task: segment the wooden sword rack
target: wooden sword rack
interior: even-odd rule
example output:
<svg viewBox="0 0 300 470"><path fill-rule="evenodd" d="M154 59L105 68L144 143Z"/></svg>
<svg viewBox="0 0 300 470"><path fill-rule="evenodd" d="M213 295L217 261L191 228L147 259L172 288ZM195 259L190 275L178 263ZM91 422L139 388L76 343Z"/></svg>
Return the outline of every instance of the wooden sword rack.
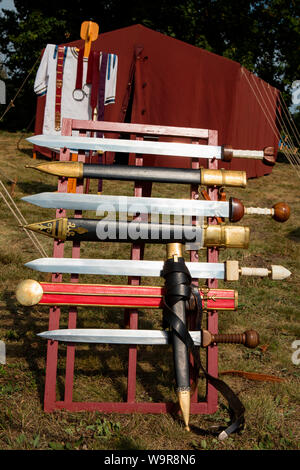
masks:
<svg viewBox="0 0 300 470"><path fill-rule="evenodd" d="M167 402L140 401L136 399L138 351L137 346L128 346L127 391L126 401L121 402L104 402L90 401L88 396L85 401L74 401L75 345L70 343L66 348L65 374L64 385L64 399L58 399L58 369L59 349L58 342L49 340L47 346L44 410L48 412L59 409L63 409L71 411L90 411L128 413L136 412L149 413L170 413L179 409L177 403ZM92 136L97 133L117 136L125 134L132 140L142 140L146 138L166 138L173 141L177 140L195 145L199 144L218 145L218 133L214 130L119 123L100 121L83 121L71 119L63 119L61 135L72 135L72 131L79 131L79 135ZM207 383L205 398L201 400L196 389L191 400L191 414L213 414L217 409L217 392L211 385ZM206 349L206 364L208 373L216 377L218 373L218 348L215 344ZM134 329L139 329L139 312L137 308L124 309L124 327ZM49 316L49 330L60 329L60 306L50 307ZM213 334L218 334L218 312L210 309L207 313L207 323L206 328ZM136 181L134 185L134 196L138 198L142 196L151 196L151 183ZM142 260L144 255L144 246L131 244L131 260ZM68 328L76 328L77 320L77 306L69 306L68 321ZM69 191L74 191L74 180L71 188L68 178L58 178L58 192L67 192L69 184ZM64 242L54 241L53 252L53 257L64 257ZM89 191L89 181L76 179L76 192L80 193ZM207 248L207 262L218 262L218 250L214 248ZM130 154L130 163L139 166L144 166L144 159L142 155ZM69 149L61 149L59 155L59 161L68 161L73 159ZM218 200L218 187L207 187L207 192L211 200ZM79 258L81 252L80 243L73 241L72 252L72 257ZM85 151L78 151L78 161L89 163L91 157L86 155ZM131 286L141 286L141 277L130 277L127 282ZM191 199L199 199L198 186L191 186L190 195ZM217 159L207 160L207 167L211 169L218 169L218 163ZM218 288L218 281L214 279L207 279L207 288ZM52 274L52 282L58 283L63 282L63 274ZM198 252L194 249L190 254L190 261L198 263ZM199 170L199 159L193 158L191 162L191 168ZM79 274L71 274L71 283L79 283ZM58 209L55 217L64 217L66 211ZM81 211L75 211L75 217L81 217ZM210 219L210 225L218 222L214 219ZM194 284L198 286L198 280L194 279ZM194 325L189 325L192 330Z"/></svg>

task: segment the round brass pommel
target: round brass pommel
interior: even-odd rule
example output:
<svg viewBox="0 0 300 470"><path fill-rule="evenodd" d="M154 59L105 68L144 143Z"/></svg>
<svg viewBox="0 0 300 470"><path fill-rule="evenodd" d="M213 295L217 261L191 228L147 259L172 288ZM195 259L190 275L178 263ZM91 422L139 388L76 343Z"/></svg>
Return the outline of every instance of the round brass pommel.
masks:
<svg viewBox="0 0 300 470"><path fill-rule="evenodd" d="M273 207L274 210L273 219L279 222L284 222L289 219L290 215L290 209L289 205L283 202L279 202L281 203L276 203Z"/></svg>
<svg viewBox="0 0 300 470"><path fill-rule="evenodd" d="M38 304L41 299L43 295L43 289L40 283L35 280L27 279L28 280L21 281L18 285L15 293L17 300L21 305L26 306L32 306Z"/></svg>

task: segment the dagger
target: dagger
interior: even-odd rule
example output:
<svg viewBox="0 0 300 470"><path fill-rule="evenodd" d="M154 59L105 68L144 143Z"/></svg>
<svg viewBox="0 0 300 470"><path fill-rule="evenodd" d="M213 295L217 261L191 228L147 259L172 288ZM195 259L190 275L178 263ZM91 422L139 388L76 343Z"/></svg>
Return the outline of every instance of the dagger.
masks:
<svg viewBox="0 0 300 470"><path fill-rule="evenodd" d="M22 198L22 200L40 207L49 208L79 210L90 210L97 211L98 216L106 211L123 212L130 214L136 213L151 214L170 214L190 216L227 217L232 222L237 222L246 214L250 214L271 215L274 220L281 222L288 220L290 213L290 208L286 203L282 202L276 204L271 208L246 208L240 200L232 197L227 201L215 201L162 198L142 197L139 198L126 196L82 194L76 193L45 192L28 196Z"/></svg>
<svg viewBox="0 0 300 470"><path fill-rule="evenodd" d="M80 329L62 329L45 331L36 335L42 338L55 341L78 343L119 344L154 345L164 345L171 344L172 339L169 331L156 330L126 329ZM255 348L259 343L259 336L257 332L253 330L248 330L240 334L213 334L206 330L202 330L189 332L194 342L195 346L207 347L210 345L223 343L238 344L242 344L246 347L251 348Z"/></svg>
<svg viewBox="0 0 300 470"><path fill-rule="evenodd" d="M275 164L274 147L267 147L261 151L257 150L237 150L233 149L229 146L195 145L180 143L137 140L115 139L102 138L79 136L55 136L54 135L35 135L26 139L34 145L55 149L66 148L73 150L86 150L118 152L140 154L159 155L179 157L217 159L229 162L233 158L243 158L258 159L270 164Z"/></svg>
<svg viewBox="0 0 300 470"><path fill-rule="evenodd" d="M18 302L23 306L44 305L69 305L94 306L149 308L163 308L163 298L165 294L165 287L157 286L142 286L120 285L67 283L41 282L31 279L25 279L17 285L15 293ZM238 291L231 289L208 289L203 287L198 289L202 302L202 308L206 310L236 310L238 306ZM194 310L195 306L195 299L193 294L187 301L185 306L190 310Z"/></svg>
<svg viewBox="0 0 300 470"><path fill-rule="evenodd" d="M88 164L81 162L55 162L42 163L36 166L30 165L25 165L26 168L31 168L46 173L61 177L82 178L114 180L137 181L146 181L164 183L208 185L246 187L247 181L246 172L242 171L218 169L186 169L159 167L142 167L118 165L110 165Z"/></svg>
<svg viewBox="0 0 300 470"><path fill-rule="evenodd" d="M55 239L62 241L90 241L136 243L152 243L156 244L181 243L185 243L192 244L197 243L199 247L212 247L247 248L249 244L250 231L249 227L239 226L211 225L202 227L194 225L164 224L143 222L134 220L129 222L103 219L65 218L56 218L58 219L48 220L23 226L26 229L31 230Z"/></svg>
<svg viewBox="0 0 300 470"><path fill-rule="evenodd" d="M61 258L56 258L48 257L36 259L25 264L28 268L42 272L63 273L92 274L103 275L161 277L164 262L162 261L107 259ZM273 280L282 280L287 278L292 274L289 270L280 265L271 265L270 269L265 268L245 267L239 267L239 262L234 260L228 260L222 263L192 262L185 262L193 279L222 279L228 281L238 281L241 276L245 276L268 277Z"/></svg>

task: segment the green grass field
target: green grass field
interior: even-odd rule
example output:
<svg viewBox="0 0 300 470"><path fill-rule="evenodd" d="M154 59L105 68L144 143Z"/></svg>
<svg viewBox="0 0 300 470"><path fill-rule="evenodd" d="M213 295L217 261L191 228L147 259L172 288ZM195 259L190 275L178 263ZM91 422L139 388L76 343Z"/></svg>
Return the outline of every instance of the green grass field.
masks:
<svg viewBox="0 0 300 470"><path fill-rule="evenodd" d="M1 198L0 253L0 339L6 343L7 355L6 364L0 365L0 449L47 450L51 449L126 450L136 449L155 450L293 450L299 449L299 386L300 366L293 362L292 355L298 359L293 343L300 338L299 318L300 306L300 190L299 179L293 167L283 160L275 165L271 175L249 181L246 189L227 189L227 195L241 198L246 206L268 207L279 201L286 201L291 206L291 218L282 225L266 217L246 216L240 224L250 226L251 238L249 250L220 250L220 260L236 259L244 266L267 266L280 263L292 272L292 277L281 282L268 279L243 278L237 283L227 283L225 287L237 289L239 293L239 307L236 312L219 312L219 332L243 332L251 327L260 333L261 343L256 349L250 350L238 345L219 345L219 376L226 381L238 395L246 409L246 425L244 430L221 442L216 439L215 426L223 426L228 420L227 403L219 396L219 409L214 415L191 415L191 433L185 432L182 420L175 416L134 414L130 415L58 411L47 413L43 412L46 348L46 343L35 334L48 329L48 307L36 306L28 309L17 304L14 294L18 282L29 277L41 281L49 276L25 268L23 264L41 256ZM105 345L93 346L83 345L76 347L74 401L124 401L126 393L127 347ZM11 190L11 180L17 179L13 199L28 223L55 218L55 210L37 208L20 200L23 196L45 191L56 191L57 178L24 168L26 164L33 163L31 145L18 134L0 132L0 178L7 190ZM170 348L140 347L138 352L137 401L176 401L172 364L172 352ZM78 307L78 327L120 328L123 321L123 309L86 308ZM106 242L103 248L91 243L82 245L82 257L129 258L130 245ZM161 311L142 310L138 322L141 328L161 328ZM133 195L133 183L104 181L104 194ZM250 380L242 376L221 373L229 370L266 374L283 380L279 382ZM57 398L63 399L64 370L66 346L60 344ZM145 259L164 259L165 247L158 245L146 245ZM154 184L152 196L174 197L174 186ZM53 240L39 235L40 242L51 257ZM100 276L82 276L81 282L112 282ZM189 197L189 187L176 187L176 197ZM67 326L67 308L62 308L61 327ZM118 276L113 279L114 284L126 283L126 278ZM153 279L143 279L143 284L155 283ZM205 250L200 255L201 260L205 260ZM200 389L204 389L204 381L200 380ZM71 252L68 245L65 256Z"/></svg>

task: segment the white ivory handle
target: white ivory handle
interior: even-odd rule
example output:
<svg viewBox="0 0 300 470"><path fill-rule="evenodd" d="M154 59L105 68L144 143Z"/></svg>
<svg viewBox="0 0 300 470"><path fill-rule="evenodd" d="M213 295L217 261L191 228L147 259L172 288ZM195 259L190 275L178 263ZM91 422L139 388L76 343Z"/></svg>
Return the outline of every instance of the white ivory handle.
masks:
<svg viewBox="0 0 300 470"><path fill-rule="evenodd" d="M233 149L232 152L233 157L240 158L263 159L264 157L264 151L252 150L241 150Z"/></svg>
<svg viewBox="0 0 300 470"><path fill-rule="evenodd" d="M274 214L274 209L272 208L268 208L250 207L245 207L244 209L244 213L248 215L254 214L265 215L269 215L273 216Z"/></svg>
<svg viewBox="0 0 300 470"><path fill-rule="evenodd" d="M241 275L250 276L254 276L263 277L270 276L272 280L282 280L288 278L291 274L291 272L287 269L282 266L278 265L272 265L270 270L269 270L265 268L257 268L241 267L240 269L240 273Z"/></svg>
<svg viewBox="0 0 300 470"><path fill-rule="evenodd" d="M240 274L244 276L253 276L264 277L268 276L271 272L266 268L257 268L245 267L241 267L240 270Z"/></svg>

